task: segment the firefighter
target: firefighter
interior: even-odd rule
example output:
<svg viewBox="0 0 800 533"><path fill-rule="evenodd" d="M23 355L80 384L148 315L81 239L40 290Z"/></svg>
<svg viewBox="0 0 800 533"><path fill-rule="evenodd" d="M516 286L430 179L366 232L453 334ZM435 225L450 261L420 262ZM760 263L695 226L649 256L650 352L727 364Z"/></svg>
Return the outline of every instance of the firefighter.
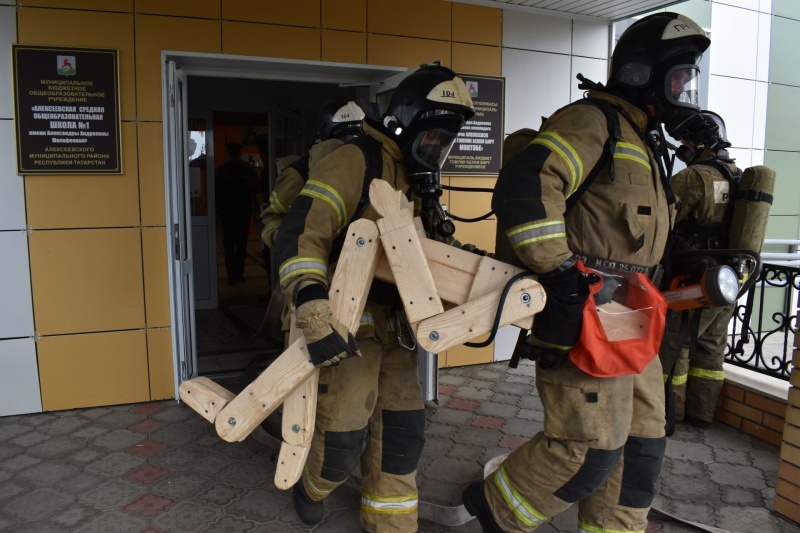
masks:
<svg viewBox="0 0 800 533"><path fill-rule="evenodd" d="M666 150L660 127L661 122L672 132L700 108L697 101L698 61L710 43L700 25L677 13L663 12L638 20L622 34L612 55L608 85L584 81L590 99L602 100L601 105L570 105L551 116L531 143L501 169L491 204L519 259L538 276L547 293L547 302L528 338L529 358L536 360L536 383L545 413L544 429L511 453L492 475L467 487L461 496L467 510L479 520L485 532L529 532L578 502L579 532L644 532L666 446L663 388L660 365L655 355L641 373L601 379L580 371L567 356L579 338L590 278L575 268L576 255L588 265L613 262L620 272L632 270L651 273L656 271L669 234L674 206L662 158ZM611 105L620 120L614 152L604 155L611 129L602 105ZM598 161L604 166L585 190L580 187ZM566 198L575 193L579 199L565 218Z"/></svg>
<svg viewBox="0 0 800 533"><path fill-rule="evenodd" d="M307 342L312 363L321 367L315 431L303 474L293 489L293 502L300 519L308 525L319 523L323 514L323 501L360 463L362 476L361 525L366 532L416 531L418 503L416 472L423 445L425 420L416 349L404 348L411 336L395 286L376 282L372 285L356 339L332 316L328 301L329 272L333 267L335 250L347 225L356 218L378 219L364 194L370 179L383 179L411 198L413 176L439 171L464 123L475 113L464 82L445 66L423 66L404 79L394 91L381 121L366 117L362 124L363 135L333 152L318 163L284 219L274 249L278 261L280 286L295 310L296 321Z"/></svg>
<svg viewBox="0 0 800 533"><path fill-rule="evenodd" d="M309 173L318 161L334 150L361 133L361 123L365 115L360 105L347 96L335 96L323 104L320 113L320 123L317 142L309 148L309 154L303 157L290 156L288 164L283 164L286 158L279 159L280 170L270 197L270 204L260 214L263 225L261 236L264 243L270 248L274 246L276 234L289 207L308 179Z"/></svg>
<svg viewBox="0 0 800 533"><path fill-rule="evenodd" d="M680 140L682 144L675 154L689 166L675 175L670 182L679 201L675 227L676 249L689 250L729 248L726 237L730 232L731 193L741 174L726 150L730 146L724 122L720 116L710 111L702 111L697 118L696 126ZM675 402L675 422L684 420L697 427L705 428L710 427L724 380L723 364L729 326L736 304L722 306L697 309L683 312L701 315L688 320L687 325L697 321L697 332L686 332L684 345L679 347L681 312L670 313L667 322L667 330L660 354L665 382L673 369L672 386ZM703 257L685 259L679 263L673 259L675 271L688 274L690 270L701 270L716 263L719 258ZM694 352L690 359L689 346L696 342ZM692 335L696 335L696 340L689 342ZM698 279L701 272L693 272Z"/></svg>

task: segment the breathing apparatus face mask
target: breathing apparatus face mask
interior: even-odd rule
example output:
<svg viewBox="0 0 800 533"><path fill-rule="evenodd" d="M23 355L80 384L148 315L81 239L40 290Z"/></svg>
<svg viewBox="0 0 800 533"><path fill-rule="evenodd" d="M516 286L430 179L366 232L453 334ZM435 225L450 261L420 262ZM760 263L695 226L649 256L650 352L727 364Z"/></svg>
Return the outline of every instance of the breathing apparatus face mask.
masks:
<svg viewBox="0 0 800 533"><path fill-rule="evenodd" d="M693 121L702 120L698 115L700 110L699 95L699 68L693 64L682 64L671 67L665 74L663 85L659 88L657 96L660 104L661 119L670 135L676 138L682 138L698 127Z"/></svg>
<svg viewBox="0 0 800 533"><path fill-rule="evenodd" d="M408 175L413 180L413 175L428 173L438 173L441 169L455 142L458 132L465 122L461 115L446 110L433 110L422 115L411 127L409 133L410 138L406 147L405 161Z"/></svg>

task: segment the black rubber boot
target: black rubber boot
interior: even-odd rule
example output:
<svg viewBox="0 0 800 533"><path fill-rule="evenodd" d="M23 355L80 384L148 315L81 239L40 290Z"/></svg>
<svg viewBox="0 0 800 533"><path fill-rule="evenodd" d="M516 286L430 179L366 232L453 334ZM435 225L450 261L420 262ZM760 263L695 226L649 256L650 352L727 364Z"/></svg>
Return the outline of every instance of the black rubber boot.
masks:
<svg viewBox="0 0 800 533"><path fill-rule="evenodd" d="M292 500L295 509L302 522L308 525L316 525L322 520L324 511L323 506L323 501L314 501L309 498L302 484L302 481L298 481L293 487L292 494Z"/></svg>
<svg viewBox="0 0 800 533"><path fill-rule="evenodd" d="M496 522L491 513L484 495L483 489L484 481L480 481L469 485L462 493L462 501L466 509L471 515L476 517L481 525L484 533L505 533Z"/></svg>

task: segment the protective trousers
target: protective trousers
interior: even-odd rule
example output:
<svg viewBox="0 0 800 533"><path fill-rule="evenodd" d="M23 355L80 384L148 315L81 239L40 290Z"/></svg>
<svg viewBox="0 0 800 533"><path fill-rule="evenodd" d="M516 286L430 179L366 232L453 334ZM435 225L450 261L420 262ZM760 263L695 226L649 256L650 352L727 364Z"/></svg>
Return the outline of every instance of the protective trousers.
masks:
<svg viewBox="0 0 800 533"><path fill-rule="evenodd" d="M701 313L695 352L691 358L689 351L690 335L686 335L686 342L675 361L679 341L681 317L680 313L670 314L667 321L668 350L660 355L663 367L664 380L668 379L671 363L675 360L672 385L675 402L675 420L680 421L687 416L706 422L713 421L719 395L724 383L723 365L728 336L728 326L735 309L734 305L693 310L688 313ZM695 317L689 316L689 324L693 321Z"/></svg>
<svg viewBox="0 0 800 533"><path fill-rule="evenodd" d="M579 506L579 532L598 533L612 531L616 533L644 532L666 445L664 434L664 401L659 362L656 357L641 374L610 378L596 378L581 371L568 361L555 370L536 369L536 384L545 412L544 430L512 453L484 485L485 496L493 516L502 530L511 533L527 533L576 502Z"/></svg>
<svg viewBox="0 0 800 533"><path fill-rule="evenodd" d="M360 460L362 479L361 527L371 533L417 531L418 502L416 471L424 443L425 414L418 374L418 354L399 345L393 325L397 310L368 303L358 334L358 341L363 357L347 358L338 365L321 369L315 432L301 481L312 500L320 500L345 481Z"/></svg>

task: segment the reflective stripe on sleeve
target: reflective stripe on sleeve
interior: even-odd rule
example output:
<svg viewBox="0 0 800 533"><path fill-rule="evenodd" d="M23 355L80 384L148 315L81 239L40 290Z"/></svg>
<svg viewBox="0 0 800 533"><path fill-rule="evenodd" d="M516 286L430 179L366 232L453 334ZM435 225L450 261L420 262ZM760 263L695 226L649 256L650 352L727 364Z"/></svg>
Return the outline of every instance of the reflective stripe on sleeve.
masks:
<svg viewBox="0 0 800 533"><path fill-rule="evenodd" d="M337 217L338 225L337 231L341 230L349 220L344 201L336 190L328 185L315 180L309 180L299 194L312 197L326 202L332 207Z"/></svg>
<svg viewBox="0 0 800 533"><path fill-rule="evenodd" d="M325 277L327 276L327 263L323 260L318 258L302 257L296 257L287 261L280 266L279 273L279 278L281 283L295 276L303 274L316 274Z"/></svg>
<svg viewBox="0 0 800 533"><path fill-rule="evenodd" d="M641 164L646 167L648 171L652 171L649 158L646 152L638 146L634 144L622 141L621 141L616 144L614 156L615 159L623 159L633 161Z"/></svg>
<svg viewBox="0 0 800 533"><path fill-rule="evenodd" d="M716 370L710 370L693 367L689 369L689 376L701 378L714 381L724 381L724 371L722 370L714 371Z"/></svg>
<svg viewBox="0 0 800 533"><path fill-rule="evenodd" d="M550 519L534 509L521 495L511 484L507 476L505 465L501 464L498 470L493 474L494 482L504 499L508 507L523 524L535 527Z"/></svg>
<svg viewBox="0 0 800 533"><path fill-rule="evenodd" d="M515 250L526 244L542 240L566 236L564 222L560 221L551 221L534 224L525 225L505 233L506 234Z"/></svg>
<svg viewBox="0 0 800 533"><path fill-rule="evenodd" d="M282 204L275 190L271 195L270 202L270 208L272 212L278 215L285 215L288 211L286 207Z"/></svg>
<svg viewBox="0 0 800 533"><path fill-rule="evenodd" d="M570 181L569 190L566 197L576 191L583 174L583 170L582 161L573 147L557 134L545 131L538 134L531 143L545 146L560 157L567 167L570 173Z"/></svg>
<svg viewBox="0 0 800 533"><path fill-rule="evenodd" d="M362 491L361 504L361 508L362 512L377 514L405 514L416 513L418 509L418 493L401 496L381 496L367 492Z"/></svg>

